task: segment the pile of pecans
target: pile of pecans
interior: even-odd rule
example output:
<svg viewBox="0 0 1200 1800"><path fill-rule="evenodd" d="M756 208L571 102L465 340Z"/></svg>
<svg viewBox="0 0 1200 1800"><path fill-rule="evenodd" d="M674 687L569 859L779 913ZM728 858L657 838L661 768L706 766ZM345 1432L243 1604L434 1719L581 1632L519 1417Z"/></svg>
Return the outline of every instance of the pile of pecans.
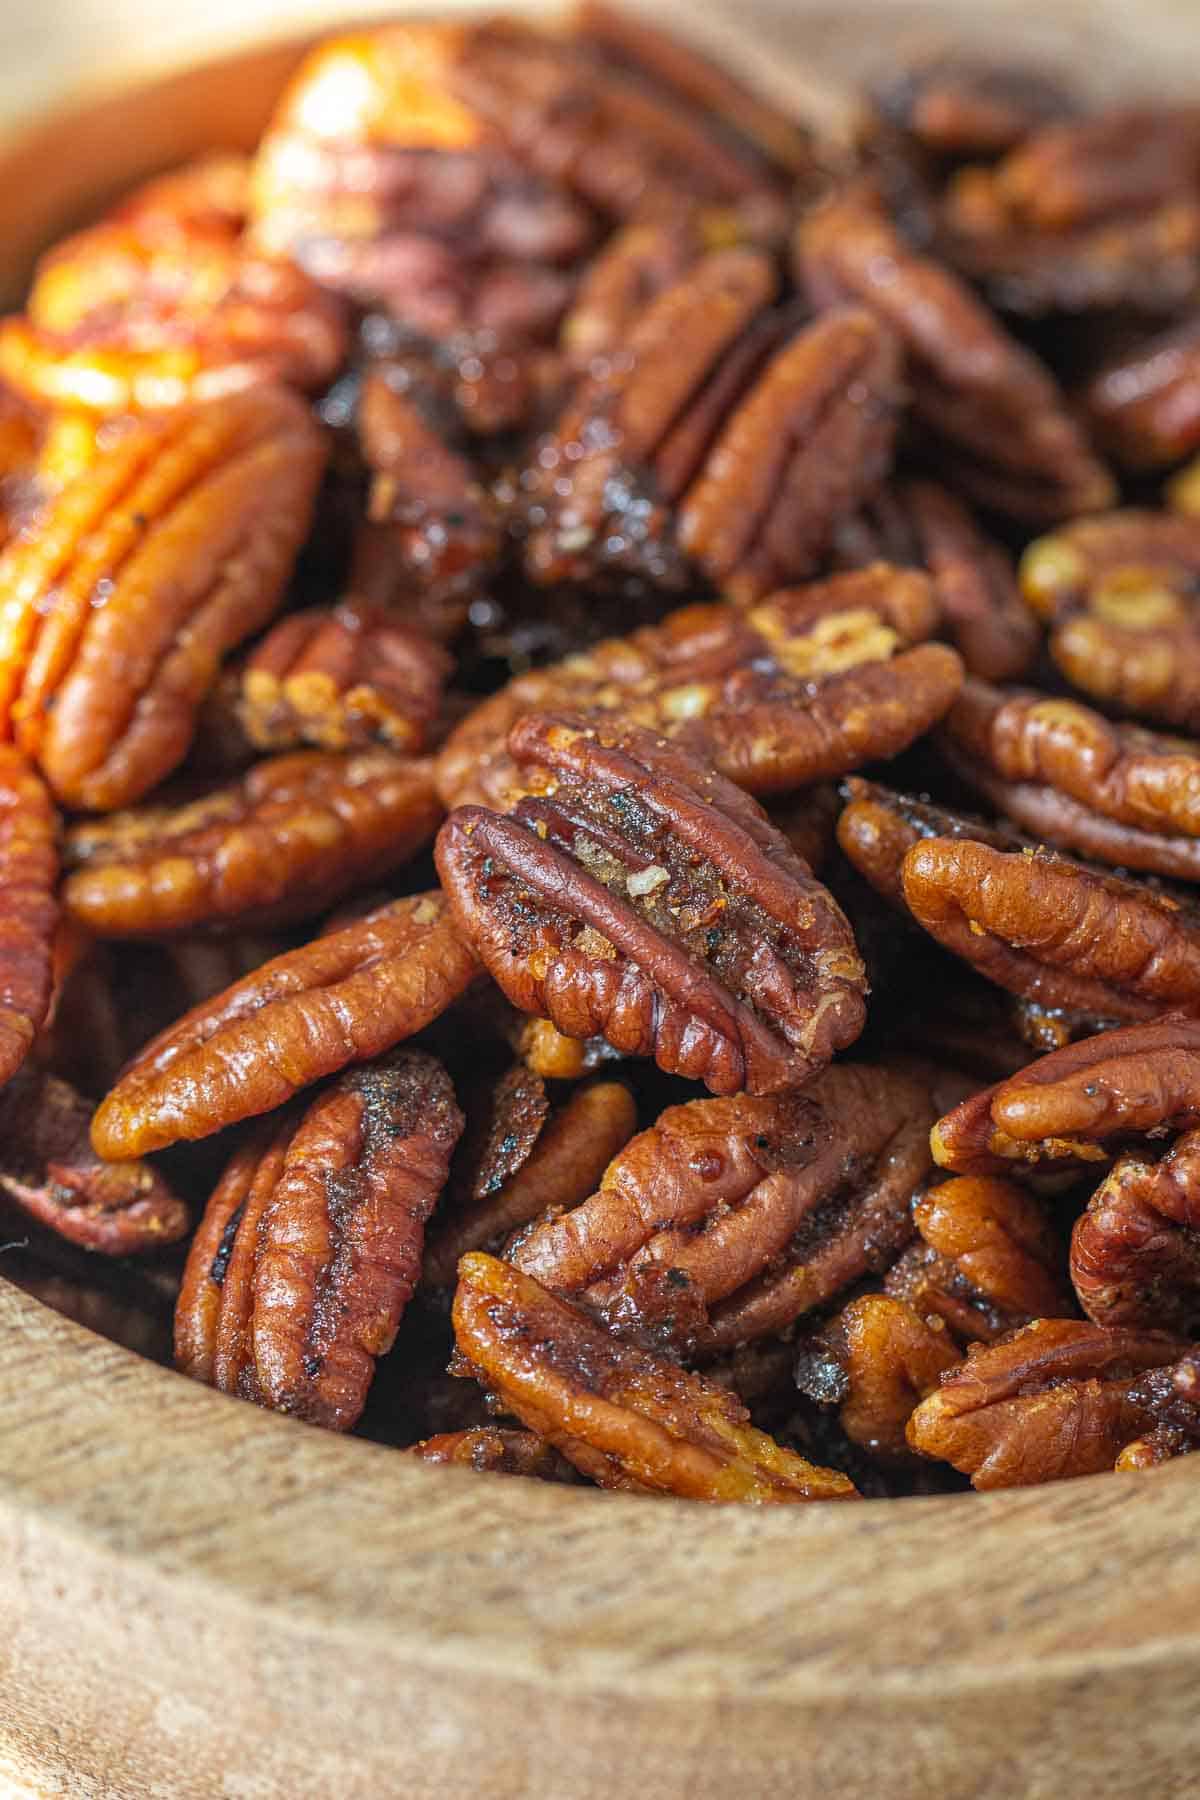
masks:
<svg viewBox="0 0 1200 1800"><path fill-rule="evenodd" d="M231 1395L436 1462L640 1492L759 1504L1004 1486L1161 1463L1200 1445L1200 460L1200 236L1200 104L1093 109L1042 72L938 60L874 95L855 142L829 143L649 24L589 2L569 25L399 23L323 43L298 70L252 161L221 155L156 179L42 258L23 314L0 325L0 1274L94 1329Z"/></svg>

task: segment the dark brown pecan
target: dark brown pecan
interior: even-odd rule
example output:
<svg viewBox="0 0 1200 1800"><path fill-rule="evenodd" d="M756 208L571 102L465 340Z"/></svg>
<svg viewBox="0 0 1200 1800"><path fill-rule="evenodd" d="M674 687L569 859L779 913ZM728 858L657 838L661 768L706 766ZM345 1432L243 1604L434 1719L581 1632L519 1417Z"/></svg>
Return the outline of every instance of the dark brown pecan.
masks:
<svg viewBox="0 0 1200 1800"><path fill-rule="evenodd" d="M400 624L383 609L350 597L332 608L316 608L282 618L251 653L241 669L237 710L248 739L260 750L279 751L310 745L329 751L360 749L375 744L409 754L427 746L440 710L443 688L452 667L446 653L427 637Z"/></svg>
<svg viewBox="0 0 1200 1800"><path fill-rule="evenodd" d="M447 1074L434 1058L400 1049L381 1061L345 1073L313 1101L303 1116L237 1153L214 1193L189 1255L176 1315L176 1362L184 1372L223 1390L333 1430L349 1430L360 1416L378 1357L390 1350L405 1306L419 1279L425 1223L441 1190L463 1122Z"/></svg>
<svg viewBox="0 0 1200 1800"><path fill-rule="evenodd" d="M1006 1080L963 1102L938 1122L931 1140L936 1161L961 1173L1020 1172L1020 1165L1106 1161L1106 1146L1140 1134L1188 1130L1200 1125L1200 1022L1174 1015L1150 1023L1125 1026L1056 1050Z"/></svg>
<svg viewBox="0 0 1200 1800"><path fill-rule="evenodd" d="M941 55L904 70L876 87L874 97L887 118L931 152L954 157L987 156L1010 150L1040 127L1069 116L1077 109L1070 89L1041 68L1021 64L971 60L964 56Z"/></svg>
<svg viewBox="0 0 1200 1800"><path fill-rule="evenodd" d="M1200 607L1196 602L1200 575L1200 518L1147 510L1130 509L1078 520L1028 547L1018 571L1025 600L1051 624L1050 654L1074 686L1120 710L1189 729L1200 729Z"/></svg>
<svg viewBox="0 0 1200 1800"><path fill-rule="evenodd" d="M943 630L958 650L969 672L993 680L1012 680L1025 672L1037 653L1040 633L1021 601L1009 553L981 532L967 508L942 486L925 481L902 484L897 491L900 504L907 512L919 546L921 564L928 569L943 616Z"/></svg>
<svg viewBox="0 0 1200 1800"><path fill-rule="evenodd" d="M433 788L431 763L377 750L355 754L309 751L264 760L239 782L182 807L149 807L75 827L68 837L64 903L70 915L99 936L137 937L233 923L278 922L304 918L406 862L432 835L442 813Z"/></svg>
<svg viewBox="0 0 1200 1800"><path fill-rule="evenodd" d="M1193 1347L1174 1365L1152 1370L1136 1384L1132 1396L1136 1404L1145 1407L1156 1422L1144 1437L1126 1445L1114 1466L1119 1471L1145 1470L1200 1448L1200 1358Z"/></svg>
<svg viewBox="0 0 1200 1800"><path fill-rule="evenodd" d="M1047 368L1013 339L952 271L907 249L871 188L861 184L847 188L807 216L799 227L795 250L798 273L817 306L826 307L854 300L871 307L897 332L909 353L915 412L946 450L948 479L983 502L1024 519L1057 519L1111 503L1114 492L1110 477L1095 456Z"/></svg>
<svg viewBox="0 0 1200 1800"><path fill-rule="evenodd" d="M895 1070L838 1064L794 1094L695 1101L669 1109L614 1160L592 1198L521 1235L509 1258L548 1287L578 1299L616 1332L681 1348L717 1349L783 1329L894 1253L910 1236L909 1205L913 1189L929 1165L926 1136L934 1111L920 1082Z"/></svg>
<svg viewBox="0 0 1200 1800"><path fill-rule="evenodd" d="M595 1188L608 1164L627 1142L636 1128L636 1107L630 1091L622 1082L599 1079L577 1088L551 1110L541 1078L518 1066L491 1091L488 1106L473 1115L468 1095L468 1130L426 1249L422 1278L431 1286L451 1285L459 1257L466 1251L496 1246L511 1232L546 1214L577 1207Z"/></svg>
<svg viewBox="0 0 1200 1800"><path fill-rule="evenodd" d="M98 1109L91 1131L99 1153L112 1157L144 1154L182 1139L202 1138L239 1120L275 1109L304 1087L351 1064L370 1060L436 1019L466 988L479 971L475 958L453 928L442 896L437 891L393 902L361 920L279 956L186 1016L143 1050Z"/></svg>
<svg viewBox="0 0 1200 1800"><path fill-rule="evenodd" d="M1052 1319L1036 1321L992 1345L971 1347L965 1362L942 1379L942 1385L915 1409L908 1426L908 1443L923 1455L947 1461L970 1477L977 1490L1032 1484L1110 1470L1121 1450L1154 1423L1147 1405L1137 1398L1137 1383L1144 1372L1176 1361L1185 1345L1163 1332L1110 1329L1087 1322Z"/></svg>
<svg viewBox="0 0 1200 1800"><path fill-rule="evenodd" d="M897 754L935 722L962 681L959 660L945 648L919 643L936 625L936 611L927 581L915 573L879 564L770 596L752 608L698 605L516 680L477 706L450 735L438 759L436 780L446 805L478 802L504 808L525 785L506 748L507 732L524 713L562 707L617 715L668 737L693 735L703 726L706 753L720 772L751 793L782 792L833 777L861 764Z"/></svg>
<svg viewBox="0 0 1200 1800"><path fill-rule="evenodd" d="M721 247L720 228L731 215L723 214L706 224L706 216L696 211L671 212L666 215L634 219L614 232L584 269L560 332L560 342L571 367L579 373L595 372L599 358L618 359L624 354L629 334L642 313L660 294L677 283L710 250Z"/></svg>
<svg viewBox="0 0 1200 1800"><path fill-rule="evenodd" d="M40 1224L70 1241L111 1256L162 1248L185 1236L190 1224L187 1209L153 1168L141 1161L103 1162L89 1145L92 1104L58 1078L29 1065L0 1090L0 1190Z"/></svg>
<svg viewBox="0 0 1200 1800"><path fill-rule="evenodd" d="M551 772L549 787L522 800L508 817L471 807L457 809L443 828L437 844L438 868L459 925L514 1006L549 1018L567 1036L602 1035L625 1054L654 1055L662 1069L704 1080L714 1093L769 1092L801 1081L857 1036L863 1021L863 971L849 928L838 907L752 800L692 755L639 728L607 729L565 716L531 716L514 726L509 745L518 762Z"/></svg>
<svg viewBox="0 0 1200 1800"><path fill-rule="evenodd" d="M36 532L17 539L0 556L0 724L42 768L54 792L71 805L103 810L136 800L181 761L192 738L197 707L216 678L221 657L273 616L308 524L325 453L322 436L300 399L282 389L264 388L138 423L51 503Z"/></svg>
<svg viewBox="0 0 1200 1800"><path fill-rule="evenodd" d="M1024 829L1073 851L1111 864L1190 881L1200 880L1200 746L1111 720L1076 701L1025 692L1001 691L969 679L943 723L943 740L957 772Z"/></svg>
<svg viewBox="0 0 1200 1800"><path fill-rule="evenodd" d="M0 1088L20 1068L45 1020L52 993L52 956L58 912L55 890L58 871L58 818L44 785L22 757L8 746L0 744L0 1021Z"/></svg>
<svg viewBox="0 0 1200 1800"><path fill-rule="evenodd" d="M519 1270L478 1252L463 1258L453 1311L457 1343L467 1369L510 1411L602 1487L666 1493L713 1502L760 1504L855 1498L855 1489L846 1477L811 1464L746 1423L746 1410L732 1394L640 1349L617 1340L577 1308L561 1300Z"/></svg>
<svg viewBox="0 0 1200 1800"><path fill-rule="evenodd" d="M578 1473L553 1446L533 1432L494 1426L482 1426L432 1436L410 1446L409 1453L431 1464L469 1469L473 1471L572 1483L578 1480Z"/></svg>
<svg viewBox="0 0 1200 1800"><path fill-rule="evenodd" d="M1131 1152L1120 1157L1076 1222L1071 1241L1071 1277L1085 1313L1099 1324L1134 1328L1161 1327L1195 1338L1200 1323L1200 1133L1186 1132L1158 1163Z"/></svg>
<svg viewBox="0 0 1200 1800"><path fill-rule="evenodd" d="M1167 467L1200 448L1200 319L1198 315L1178 327L1141 343L1106 363L1088 382L1083 399L1097 435L1124 465L1137 469Z"/></svg>
<svg viewBox="0 0 1200 1800"><path fill-rule="evenodd" d="M849 1302L819 1337L803 1343L795 1362L795 1379L801 1392L823 1407L838 1406L840 1426L851 1442L892 1464L913 1460L904 1432L915 1406L936 1388L942 1375L961 1361L959 1349L941 1321L921 1316L906 1300L872 1292Z"/></svg>

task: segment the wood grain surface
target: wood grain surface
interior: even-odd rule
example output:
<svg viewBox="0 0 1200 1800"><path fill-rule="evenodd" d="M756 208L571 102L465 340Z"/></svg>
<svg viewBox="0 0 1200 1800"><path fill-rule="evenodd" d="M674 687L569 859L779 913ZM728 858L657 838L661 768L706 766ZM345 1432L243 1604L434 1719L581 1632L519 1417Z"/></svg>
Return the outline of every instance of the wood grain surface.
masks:
<svg viewBox="0 0 1200 1800"><path fill-rule="evenodd" d="M369 1444L339 1440L221 1397L104 1343L0 1282L0 1794L163 1800L435 1800L731 1800L778 1794L790 1800L1171 1800L1197 1792L1200 1658L1200 1458L1139 1477L1109 1477L987 1497L757 1512L638 1500L425 1467ZM103 94L0 152L1 272L15 283L33 247L101 191L218 141L250 141L295 53L279 46L162 82L133 99ZM1054 8L996 0L956 16L956 31L1089 64L1138 82L1158 63L1167 81L1196 78L1193 0L1133 10L1113 2ZM825 105L839 94L775 48L787 40L830 69L873 67L945 30L952 7L799 8L765 0L761 29L705 11L697 26Z"/></svg>

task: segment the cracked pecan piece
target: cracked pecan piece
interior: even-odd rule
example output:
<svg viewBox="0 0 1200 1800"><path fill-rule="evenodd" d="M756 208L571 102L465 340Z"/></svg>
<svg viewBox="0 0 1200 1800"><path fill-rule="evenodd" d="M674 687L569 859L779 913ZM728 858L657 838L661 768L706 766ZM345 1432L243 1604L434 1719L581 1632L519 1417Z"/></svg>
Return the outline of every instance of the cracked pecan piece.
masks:
<svg viewBox="0 0 1200 1800"><path fill-rule="evenodd" d="M452 666L446 653L422 633L406 628L384 610L352 597L331 608L314 608L282 618L248 656L240 672L237 715L250 742L261 751L284 751L308 745L329 751L359 750L377 744L398 752L413 753L426 748L441 709L443 690Z"/></svg>
<svg viewBox="0 0 1200 1800"><path fill-rule="evenodd" d="M308 525L326 449L304 403L283 389L267 387L140 422L58 495L42 516L38 531L15 541L0 556L0 729L40 766L54 792L70 806L104 811L137 799L179 763L191 742L197 711L227 651L266 624L276 609Z"/></svg>
<svg viewBox="0 0 1200 1800"><path fill-rule="evenodd" d="M1070 413L1050 371L1012 337L963 282L946 267L907 248L870 185L859 182L843 189L800 221L794 247L797 276L820 309L852 301L871 308L896 332L908 353L915 413L946 456L946 479L982 503L1024 520L1055 520L1112 503L1114 484Z"/></svg>
<svg viewBox="0 0 1200 1800"><path fill-rule="evenodd" d="M178 1141L205 1137L234 1122L276 1109L304 1087L351 1064L369 1061L432 1022L465 991L480 970L476 959L454 929L441 893L434 891L393 902L345 927L277 957L184 1017L145 1047L98 1109L91 1131L98 1153L112 1157L140 1155Z"/></svg>
<svg viewBox="0 0 1200 1800"><path fill-rule="evenodd" d="M934 154L959 158L998 155L1015 147L1041 127L1072 116L1077 105L1069 87L1049 73L1035 66L942 54L922 62L877 85L873 96L882 113L895 126Z"/></svg>
<svg viewBox="0 0 1200 1800"><path fill-rule="evenodd" d="M477 1472L534 1478L556 1482L577 1483L578 1472L553 1446L531 1431L488 1425L435 1435L410 1446L408 1453L431 1464L464 1468Z"/></svg>
<svg viewBox="0 0 1200 1800"><path fill-rule="evenodd" d="M942 724L941 739L957 773L1023 829L1079 854L1122 867L1190 881L1200 880L1200 746L1106 718L1076 701L1029 692L1001 691L969 678Z"/></svg>
<svg viewBox="0 0 1200 1800"><path fill-rule="evenodd" d="M59 867L57 814L43 783L18 753L0 743L0 1033L0 1088L19 1070L48 1014L52 993L54 941L59 912L55 891Z"/></svg>
<svg viewBox="0 0 1200 1800"><path fill-rule="evenodd" d="M64 906L70 915L96 935L128 938L232 924L279 923L307 917L405 863L433 834L441 816L429 763L376 750L359 753L297 752L260 762L240 781L181 807L148 807L75 826L67 837Z"/></svg>
<svg viewBox="0 0 1200 1800"><path fill-rule="evenodd" d="M1147 1408L1155 1423L1145 1436L1125 1446L1114 1466L1117 1471L1140 1471L1155 1467L1200 1447L1200 1359L1193 1348L1174 1365L1152 1370L1137 1383L1132 1395L1136 1403Z"/></svg>
<svg viewBox="0 0 1200 1800"><path fill-rule="evenodd" d="M439 1062L419 1052L400 1050L375 1063L344 1073L296 1118L237 1153L212 1197L189 1254L176 1314L176 1364L183 1372L225 1391L329 1429L345 1431L358 1422L378 1359L389 1350L419 1277L425 1224L443 1186L463 1121L448 1077Z"/></svg>
<svg viewBox="0 0 1200 1800"><path fill-rule="evenodd" d="M139 1160L103 1162L88 1142L93 1106L68 1084L32 1065L21 1070L0 1091L0 1191L40 1225L70 1241L110 1257L161 1248L181 1240L191 1225L187 1209L154 1168Z"/></svg>
<svg viewBox="0 0 1200 1800"><path fill-rule="evenodd" d="M582 1038L601 1035L624 1054L655 1057L661 1069L704 1081L714 1093L769 1092L801 1082L857 1036L864 1018L862 964L843 913L753 801L694 756L637 727L607 729L565 716L530 716L518 722L508 740L515 759L551 774L507 816L470 806L455 810L438 835L436 860L455 918L502 990L518 1009L547 1017L565 1034Z"/></svg>
<svg viewBox="0 0 1200 1800"><path fill-rule="evenodd" d="M1083 402L1098 438L1123 465L1136 470L1161 468L1177 463L1200 448L1200 315L1142 343L1108 361L1085 385Z"/></svg>
<svg viewBox="0 0 1200 1800"><path fill-rule="evenodd" d="M1139 1379L1148 1371L1176 1362L1185 1347L1182 1341L1163 1332L1110 1329L1081 1320L1038 1320L994 1344L973 1346L966 1358L912 1414L907 1433L910 1446L924 1456L951 1462L981 1491L1085 1475L1111 1469L1120 1452L1155 1422L1138 1392Z"/></svg>
<svg viewBox="0 0 1200 1800"><path fill-rule="evenodd" d="M1133 1152L1121 1155L1074 1225L1071 1243L1071 1278L1083 1309L1096 1324L1133 1328L1159 1327L1194 1338L1200 1325L1200 1133L1186 1132L1157 1163Z"/></svg>
<svg viewBox="0 0 1200 1800"><path fill-rule="evenodd" d="M617 1340L579 1309L561 1300L517 1269L478 1252L462 1258L453 1312L456 1338L464 1369L497 1395L500 1404L559 1450L580 1471L605 1488L665 1493L712 1502L765 1504L857 1497L847 1477L809 1463L748 1424L746 1410L734 1395L649 1353Z"/></svg>

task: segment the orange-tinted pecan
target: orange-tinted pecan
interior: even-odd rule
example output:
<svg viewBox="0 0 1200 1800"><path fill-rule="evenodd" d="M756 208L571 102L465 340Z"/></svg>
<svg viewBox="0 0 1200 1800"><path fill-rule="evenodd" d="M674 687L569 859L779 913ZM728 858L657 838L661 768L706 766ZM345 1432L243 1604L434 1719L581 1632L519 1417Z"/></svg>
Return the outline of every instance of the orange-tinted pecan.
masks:
<svg viewBox="0 0 1200 1800"><path fill-rule="evenodd" d="M1034 66L940 55L909 68L876 88L874 97L887 118L931 152L954 157L987 156L1008 151L1040 127L1070 116L1076 109L1070 90L1047 72Z"/></svg>
<svg viewBox="0 0 1200 1800"><path fill-rule="evenodd" d="M941 1321L923 1317L905 1300L872 1292L858 1297L843 1309L820 1336L801 1345L795 1364L795 1381L801 1392L821 1406L838 1405L841 1428L852 1442L893 1464L912 1460L904 1432L916 1405L937 1387L940 1377L961 1360L957 1346Z"/></svg>
<svg viewBox="0 0 1200 1800"><path fill-rule="evenodd" d="M1006 1080L963 1102L938 1122L931 1140L936 1161L961 1173L1020 1172L1020 1164L1106 1160L1106 1145L1141 1134L1161 1135L1166 1130L1189 1130L1200 1124L1200 1021L1174 1015L1149 1023L1126 1026L1058 1049Z"/></svg>
<svg viewBox="0 0 1200 1800"><path fill-rule="evenodd" d="M19 754L0 744L0 1087L19 1069L47 1015L52 992L52 953L58 913L55 888L58 872L58 817L42 782Z"/></svg>
<svg viewBox="0 0 1200 1800"><path fill-rule="evenodd" d="M246 169L231 159L214 157L133 194L112 216L57 245L38 264L24 317L8 320L0 330L0 370L37 404L115 414L158 410L229 394L271 380L314 390L332 377L346 352L347 332L340 305L293 265L251 250L242 237Z"/></svg>
<svg viewBox="0 0 1200 1800"><path fill-rule="evenodd" d="M64 903L71 916L100 936L135 937L234 923L284 921L306 917L406 862L432 835L442 814L432 784L432 764L377 750L353 754L312 751L265 759L239 782L179 808L149 807L77 826L68 836Z"/></svg>
<svg viewBox="0 0 1200 1800"><path fill-rule="evenodd" d="M716 216L690 211L680 213L673 210L662 216L634 219L614 232L584 269L559 333L560 343L571 367L579 373L594 371L598 358L618 359L625 352L628 335L645 309L663 292L677 283L710 250L720 247L723 230L736 243L736 226L726 212Z"/></svg>
<svg viewBox="0 0 1200 1800"><path fill-rule="evenodd" d="M909 353L915 412L947 450L947 478L985 503L1024 519L1056 519L1111 503L1114 485L1069 411L1048 369L1011 337L966 286L944 266L908 250L871 189L861 184L847 188L803 219L795 242L798 272L816 304L825 307L853 300L872 307L899 335Z"/></svg>
<svg viewBox="0 0 1200 1800"><path fill-rule="evenodd" d="M696 1101L670 1108L615 1159L592 1198L523 1234L508 1253L511 1261L552 1289L577 1298L616 1332L683 1347L722 1348L781 1329L889 1257L910 1236L909 1199L929 1164L926 1135L934 1110L919 1082L893 1070L837 1064L795 1094Z"/></svg>
<svg viewBox="0 0 1200 1800"><path fill-rule="evenodd" d="M842 789L846 802L838 819L836 833L840 850L874 889L901 911L908 911L902 880L903 861L913 846L927 839L960 839L992 845L1000 851L1018 847L1020 840L1012 834L971 817L956 814L929 801L891 790L855 776L844 783Z"/></svg>
<svg viewBox="0 0 1200 1800"><path fill-rule="evenodd" d="M1110 361L1087 383L1085 404L1098 436L1123 463L1134 468L1157 468L1177 462L1200 447L1200 315Z"/></svg>
<svg viewBox="0 0 1200 1800"><path fill-rule="evenodd" d="M284 390L266 387L141 423L60 494L43 515L38 529L0 554L0 725L42 768L53 790L70 805L106 810L138 798L182 760L194 730L196 709L214 681L223 655L273 615L308 523L324 456L322 436L300 400Z"/></svg>
<svg viewBox="0 0 1200 1800"><path fill-rule="evenodd" d="M419 1279L425 1223L441 1190L463 1121L442 1065L418 1052L399 1050L380 1061L345 1073L313 1101L301 1119L285 1122L273 1136L238 1151L213 1196L191 1249L176 1313L176 1363L184 1372L229 1392L337 1431L350 1429L360 1416L378 1357L390 1350L404 1309Z"/></svg>
<svg viewBox="0 0 1200 1800"><path fill-rule="evenodd" d="M637 727L606 729L564 716L531 716L514 726L509 746L518 761L551 772L545 791L529 794L506 817L474 806L457 809L443 828L436 847L439 871L459 925L514 1006L547 1017L568 1036L601 1036L628 1055L654 1055L662 1069L704 1080L714 1093L769 1092L801 1081L857 1036L863 1021L863 971L849 927L835 903L753 801L694 756Z"/></svg>
<svg viewBox="0 0 1200 1800"><path fill-rule="evenodd" d="M451 1285L459 1256L467 1251L494 1246L515 1229L551 1211L558 1213L577 1206L594 1190L606 1168L636 1129L636 1107L630 1091L622 1082L599 1079L577 1088L551 1110L542 1080L519 1065L491 1089L486 1106L473 1114L468 1096L468 1130L426 1250L422 1277L430 1286Z"/></svg>
<svg viewBox="0 0 1200 1800"><path fill-rule="evenodd" d="M1111 864L1193 881L1200 879L1200 746L1107 719L1079 702L1027 692L1004 692L969 679L944 722L942 736L957 772L1024 829L1067 848Z"/></svg>
<svg viewBox="0 0 1200 1800"><path fill-rule="evenodd" d="M577 1472L553 1446L533 1432L494 1426L482 1426L432 1436L410 1446L409 1453L431 1464L464 1468L474 1471L535 1478L557 1482L574 1482L578 1480Z"/></svg>
<svg viewBox="0 0 1200 1800"><path fill-rule="evenodd" d="M668 1493L709 1502L776 1503L856 1497L848 1478L811 1464L746 1423L746 1410L732 1394L640 1349L618 1341L586 1315L516 1269L478 1252L463 1257L453 1310L459 1352L483 1386L495 1392L501 1404L602 1487Z"/></svg>
<svg viewBox="0 0 1200 1800"><path fill-rule="evenodd" d="M1168 482L1165 493L1167 503L1174 512L1194 517L1200 515L1200 458L1196 458Z"/></svg>
<svg viewBox="0 0 1200 1800"><path fill-rule="evenodd" d="M396 901L335 933L325 935L276 958L185 1017L145 1048L97 1110L92 1137L100 1153L113 1157L139 1155L183 1139L203 1138L227 1125L280 1106L302 1088L351 1064L370 1060L438 1017L467 988L479 966L451 924L442 896L435 892Z"/></svg>
<svg viewBox="0 0 1200 1800"><path fill-rule="evenodd" d="M1192 1130L1179 1139L1158 1163L1131 1152L1120 1157L1074 1225L1071 1244L1071 1277L1085 1313L1100 1325L1162 1328L1195 1338L1200 1321L1200 1135Z"/></svg>
<svg viewBox="0 0 1200 1800"><path fill-rule="evenodd" d="M575 1081L620 1058L620 1054L601 1037L584 1040L563 1036L549 1021L517 1013L514 1009L508 1035L512 1048L531 1072L546 1079Z"/></svg>
<svg viewBox="0 0 1200 1800"><path fill-rule="evenodd" d="M30 1065L0 1089L0 1190L43 1226L69 1240L110 1256L165 1247L184 1236L190 1224L187 1209L153 1168L141 1161L102 1162L88 1143L92 1104L62 1081Z"/></svg>
<svg viewBox="0 0 1200 1800"><path fill-rule="evenodd" d="M1112 1329L1086 1322L1054 1319L1036 1321L992 1345L971 1347L965 1362L945 1377L941 1386L917 1407L908 1424L908 1444L923 1455L951 1462L980 1490L1032 1484L1110 1470L1122 1449L1154 1423L1148 1406L1136 1396L1137 1382L1144 1372L1176 1361L1185 1347L1179 1339L1161 1332Z"/></svg>

